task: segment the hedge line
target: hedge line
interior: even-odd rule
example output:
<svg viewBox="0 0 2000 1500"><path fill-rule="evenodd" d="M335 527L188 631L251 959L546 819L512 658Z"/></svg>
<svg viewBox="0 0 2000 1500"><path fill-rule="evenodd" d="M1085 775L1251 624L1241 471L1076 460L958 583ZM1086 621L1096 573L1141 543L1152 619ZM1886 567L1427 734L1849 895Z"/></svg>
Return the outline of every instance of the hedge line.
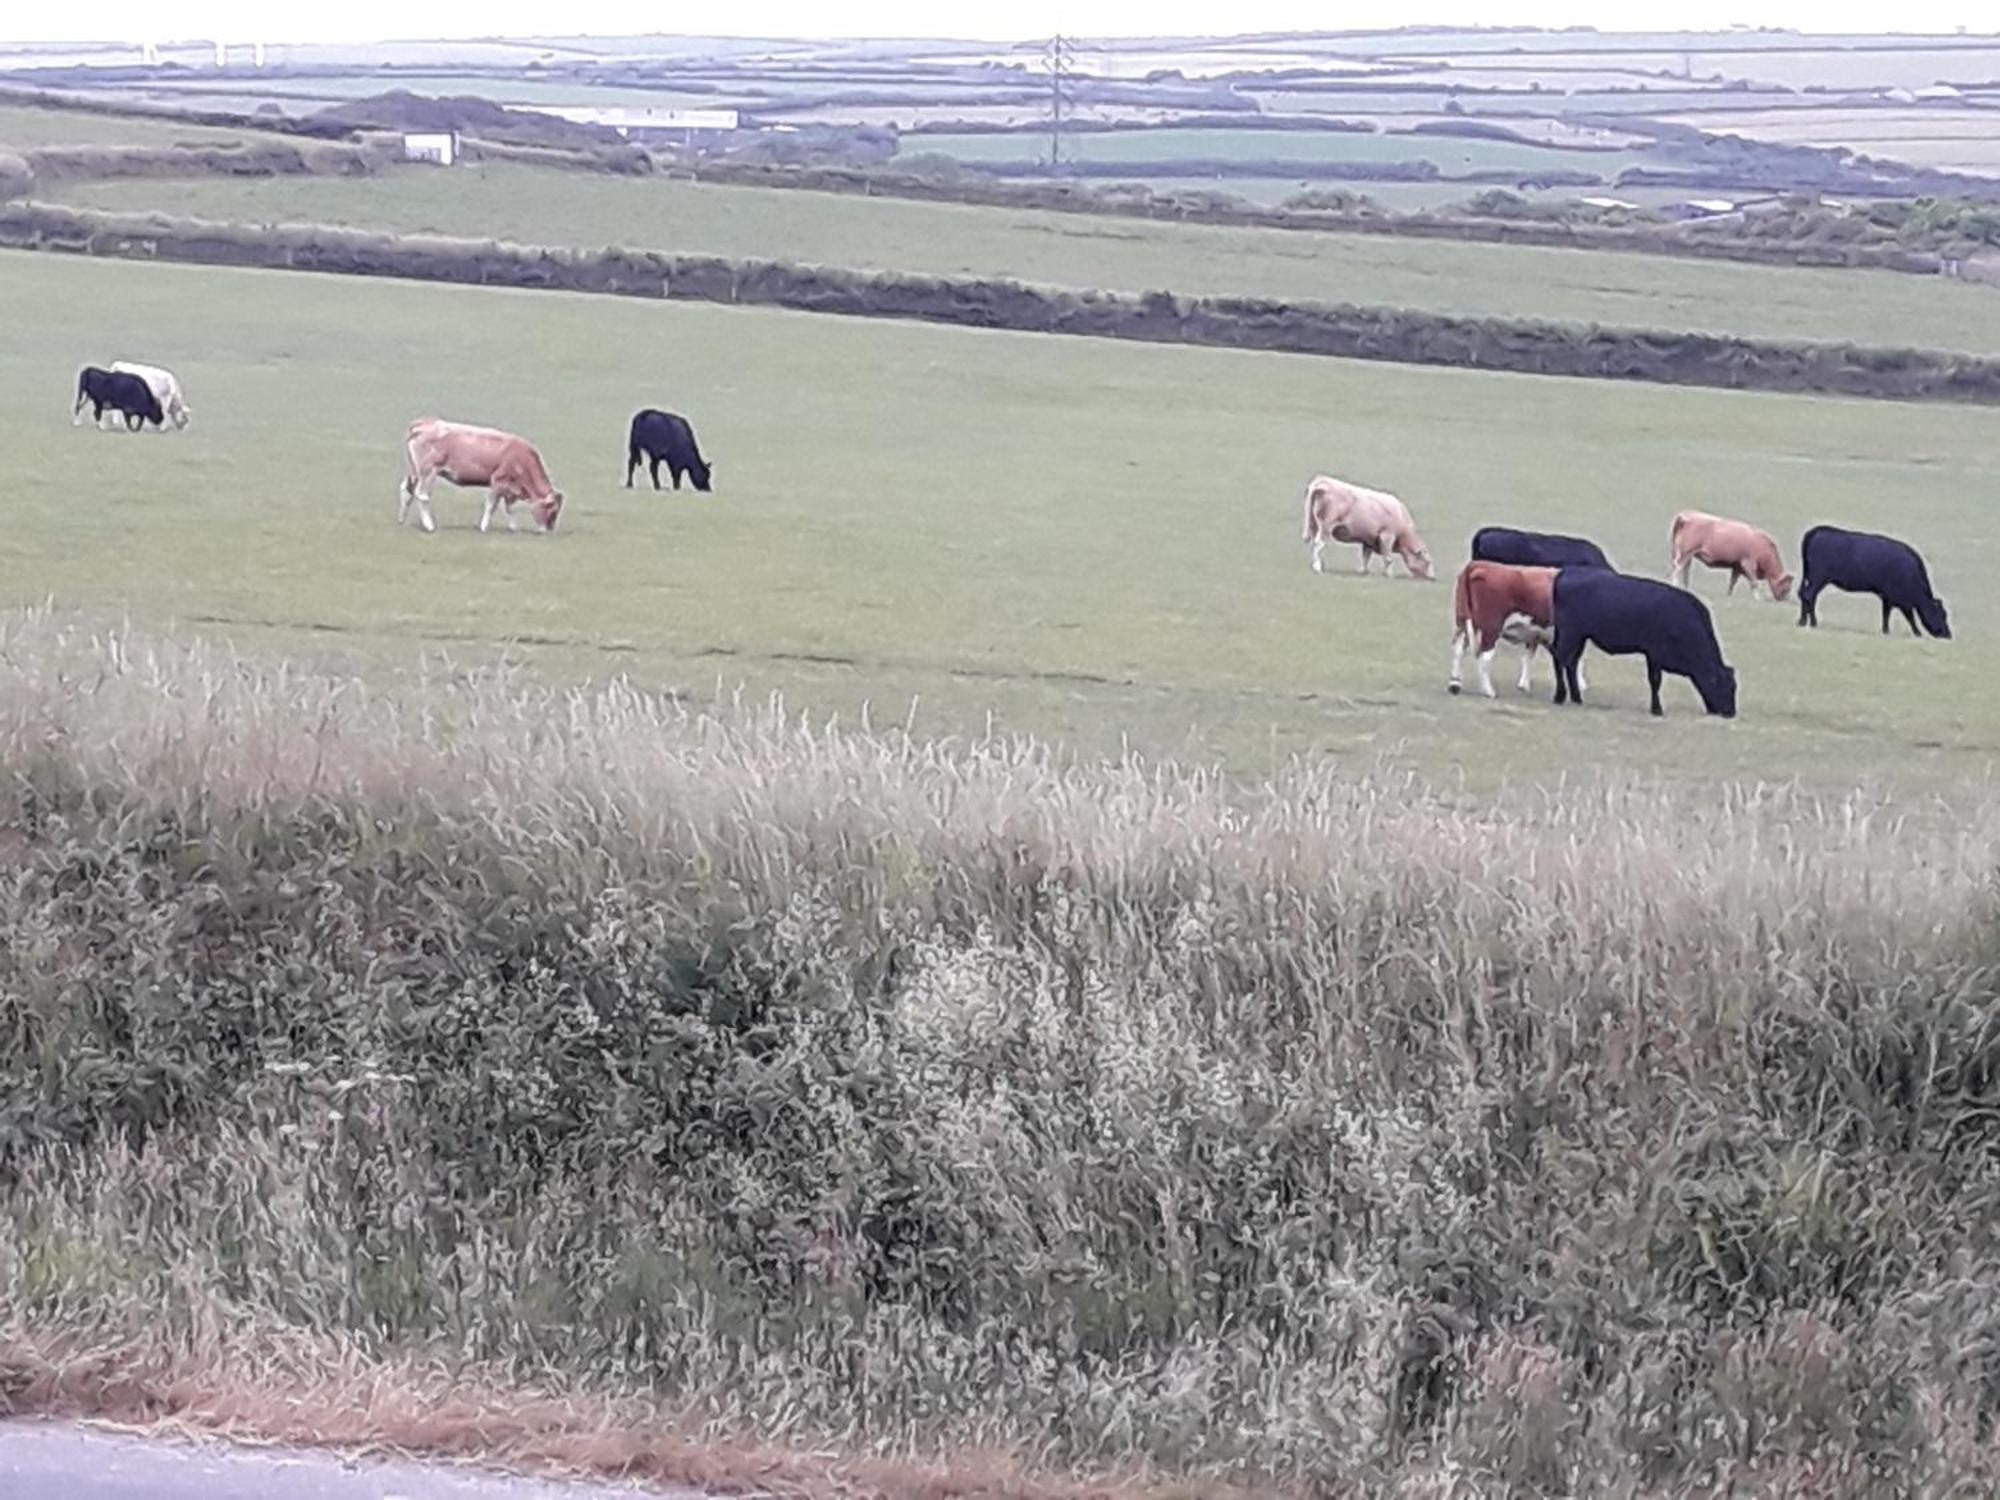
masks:
<svg viewBox="0 0 2000 1500"><path fill-rule="evenodd" d="M1264 207L1237 200L1133 192L1129 194L1075 180L1006 180L967 173L946 180L884 170L833 166L803 167L704 161L683 173L698 182L853 194L977 206L1021 208L1223 226L1408 236L1466 242L1617 251L1788 266L1865 268L1937 275L1941 264L1938 254L1896 246L1787 244L1689 234L1674 225L1613 225L1507 220L1441 212L1361 213Z"/></svg>
<svg viewBox="0 0 2000 1500"><path fill-rule="evenodd" d="M108 256L759 305L980 327L1310 354L1478 369L1743 389L2000 403L2000 359L1939 351L1755 339L1514 319L1452 317L1414 310L1236 297L1180 298L1168 292L1071 291L998 279L948 278L635 250L551 248L434 236L400 236L316 225L250 226L17 203L0 206L0 246Z"/></svg>
<svg viewBox="0 0 2000 1500"><path fill-rule="evenodd" d="M369 175L396 158L387 149L333 142L309 141L302 143L276 140L164 147L89 145L36 148L23 154L27 165L37 179L49 181L138 177L157 178L203 175L260 177L302 175L341 176Z"/></svg>

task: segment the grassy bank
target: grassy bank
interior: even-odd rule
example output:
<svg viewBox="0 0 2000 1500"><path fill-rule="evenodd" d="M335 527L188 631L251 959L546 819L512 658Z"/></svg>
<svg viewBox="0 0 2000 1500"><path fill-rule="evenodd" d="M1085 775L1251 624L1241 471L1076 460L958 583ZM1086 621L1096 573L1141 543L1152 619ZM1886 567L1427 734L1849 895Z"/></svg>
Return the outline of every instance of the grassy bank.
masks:
<svg viewBox="0 0 2000 1500"><path fill-rule="evenodd" d="M898 1455L958 1442L1027 1452L1043 1470L1118 1468L1364 1494L1455 1471L1551 1493L1673 1493L1724 1480L1903 1494L2000 1481L1981 1433L1995 1396L2000 1277L1981 1250L2000 1197L1994 816L1725 785L1699 800L1612 779L1462 810L1415 783L1296 766L1264 786L1140 763L1066 769L1028 743L935 744L816 731L774 716L691 717L623 688L556 696L490 680L384 693L191 646L84 637L17 615L0 632L0 751L14 796L0 824L0 1390L20 1389L29 1346L189 1350L260 1330L336 1361L459 1363L651 1397L786 1442Z"/></svg>

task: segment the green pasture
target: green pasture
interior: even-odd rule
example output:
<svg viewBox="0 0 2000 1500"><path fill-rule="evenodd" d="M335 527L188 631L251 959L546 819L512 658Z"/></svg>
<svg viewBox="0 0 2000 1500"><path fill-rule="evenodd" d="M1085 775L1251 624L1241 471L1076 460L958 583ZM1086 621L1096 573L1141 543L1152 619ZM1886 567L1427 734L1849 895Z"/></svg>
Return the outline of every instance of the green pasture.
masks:
<svg viewBox="0 0 2000 1500"><path fill-rule="evenodd" d="M1431 134L1334 131L1159 127L1078 135L1070 143L1078 161L1137 165L1167 160L1346 162L1377 164L1431 161L1445 176L1494 169L1528 172L1564 168L1598 173L1608 180L1624 169L1650 160L1641 153L1622 151L1581 151L1508 141ZM904 153L940 152L970 163L1032 161L1047 142L1035 135L938 132L904 137Z"/></svg>
<svg viewBox="0 0 2000 1500"><path fill-rule="evenodd" d="M49 184L42 195L64 202L123 211L153 210L243 222L322 222L551 244L620 245L841 266L1007 277L1059 285L1417 307L1440 312L1985 352L2000 350L2000 294L1990 287L1901 273L1756 266L1730 262L1368 235L1182 225L1116 217L959 206L806 192L616 178L509 165L409 169L365 179L210 179Z"/></svg>
<svg viewBox="0 0 2000 1500"><path fill-rule="evenodd" d="M184 142L206 144L241 140L256 133L246 128L205 126L160 119L93 114L79 111L0 104L0 146L20 150L54 146L97 145L162 147Z"/></svg>
<svg viewBox="0 0 2000 1500"><path fill-rule="evenodd" d="M796 709L954 733L992 727L1054 737L1080 748L1214 756L1253 772L1294 751L1464 774L1474 786L1609 766L1645 773L1897 784L1972 796L2000 753L1999 599L1984 585L2000 562L1991 506L2000 471L1990 410L1735 394L956 329L785 312L9 253L0 257L14 334L0 346L11 476L3 598L193 629L398 681L424 657L472 668L510 658L567 680L618 673L695 697L780 692ZM1498 521L1591 533L1630 571L1660 573L1673 511L1694 504L1757 519L1795 556L1800 530L1819 519L1885 528L1925 548L1959 634L1948 644L1879 637L1871 602L1829 595L1817 634L1795 629L1792 610L1700 584L1742 683L1739 720L1712 721L1677 681L1663 722L1649 719L1637 662L1589 659L1590 707L1556 711L1544 660L1531 699L1514 696L1511 647L1499 659L1500 702L1446 695L1450 583L1354 577L1352 549L1331 548L1329 574L1312 576L1300 538L1302 485L1322 469L1401 493L1449 579L1476 525ZM436 535L393 524L404 427L424 413L500 425L535 439L569 502L557 537L477 533L478 496L438 486ZM67 420L75 369L122 356L166 363L183 376L196 422L180 434L98 432ZM718 473L713 496L621 488L628 415L652 403L689 414Z"/></svg>

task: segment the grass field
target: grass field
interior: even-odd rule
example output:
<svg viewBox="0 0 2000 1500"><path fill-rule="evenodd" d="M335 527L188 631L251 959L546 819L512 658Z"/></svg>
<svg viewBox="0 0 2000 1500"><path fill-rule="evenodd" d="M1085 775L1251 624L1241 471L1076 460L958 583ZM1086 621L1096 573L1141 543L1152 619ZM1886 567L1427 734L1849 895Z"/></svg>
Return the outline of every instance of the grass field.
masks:
<svg viewBox="0 0 2000 1500"><path fill-rule="evenodd" d="M1085 746L1214 753L1252 770L1293 749L1463 771L1477 783L1607 765L1670 773L1970 785L2000 754L2000 703L1987 665L2000 605L1976 585L2000 559L1979 501L2000 472L1987 411L1725 394L955 330L750 310L13 255L0 262L19 311L0 365L15 481L6 595L177 621L381 673L436 647L473 664L515 649L559 677L617 672L691 693L782 690L798 707L916 721L928 730L1027 729ZM1829 598L1816 636L1794 630L1787 607L1718 601L1719 630L1742 679L1742 719L1707 721L1681 686L1663 724L1647 719L1639 667L1596 661L1592 709L1560 718L1543 697L1492 704L1444 695L1449 585L1348 577L1351 553L1315 579L1298 539L1301 484L1324 468L1407 496L1447 575L1476 525L1495 519L1591 533L1627 568L1658 573L1671 512L1690 503L1754 517L1786 542L1821 518L1895 529L1927 549L1960 637L1949 645L1879 639L1869 603ZM476 498L440 490L438 535L395 528L392 501L404 425L427 412L507 426L535 438L571 502L558 538L476 535ZM181 435L99 434L63 420L76 366L123 356L166 361L183 375L197 422ZM625 420L642 403L689 412L717 469L718 494L661 496L619 489Z"/></svg>
<svg viewBox="0 0 2000 1500"><path fill-rule="evenodd" d="M168 146L180 142L210 143L239 140L256 132L230 127L214 127L156 119L91 114L82 112L0 104L0 145L17 149L65 145L115 145Z"/></svg>
<svg viewBox="0 0 2000 1500"><path fill-rule="evenodd" d="M1647 159L1640 153L1566 150L1512 142L1426 134L1291 130L1153 128L1076 136L1071 144L1079 161L1143 165L1168 159L1383 163L1430 161L1446 176L1491 169L1533 171L1563 168L1595 172L1607 177ZM1032 160L1046 143L1033 136L994 134L953 135L943 132L908 137L903 144L905 152L937 151L974 163Z"/></svg>
<svg viewBox="0 0 2000 1500"><path fill-rule="evenodd" d="M1913 107L1905 109L1750 110L1737 113L1696 113L1677 120L1700 129L1778 143L1847 147L1861 153L1914 165L2000 176L2000 110Z"/></svg>
<svg viewBox="0 0 2000 1500"><path fill-rule="evenodd" d="M660 181L638 182L498 164L443 173L418 168L367 179L143 181L54 184L43 194L58 201L125 211L149 210L249 222L312 221L594 247L611 244L846 266L1012 277L1061 285L1409 306L1444 312L1890 345L2000 351L2000 296L1981 286L1889 272L1813 271L1588 251L1487 246L1380 236L1230 228Z"/></svg>

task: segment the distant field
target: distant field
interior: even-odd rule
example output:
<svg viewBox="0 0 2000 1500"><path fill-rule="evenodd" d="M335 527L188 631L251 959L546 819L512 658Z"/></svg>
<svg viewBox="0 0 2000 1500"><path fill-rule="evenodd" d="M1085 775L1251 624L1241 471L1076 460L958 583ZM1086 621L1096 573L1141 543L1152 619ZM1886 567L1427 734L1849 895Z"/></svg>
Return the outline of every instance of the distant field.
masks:
<svg viewBox="0 0 2000 1500"><path fill-rule="evenodd" d="M59 184L47 196L87 206L170 212L253 222L313 221L595 247L613 244L848 266L1001 276L1079 287L1250 295L1419 307L1437 311L2000 352L2000 291L1963 283L1885 272L1813 271L1599 252L1477 245L1381 236L1191 226L1097 216L953 206L780 190L634 181L506 165L443 171L414 169L368 179L144 181Z"/></svg>
<svg viewBox="0 0 2000 1500"><path fill-rule="evenodd" d="M1141 165L1167 159L1242 161L1348 161L1362 163L1430 161L1446 176L1493 168L1527 172L1559 168L1592 172L1608 177L1647 159L1642 153L1618 151L1574 151L1506 141L1411 133L1160 128L1072 136L1071 145L1077 159L1091 162ZM937 151L971 162L1033 160L1045 143L1034 136L936 133L905 138L904 152Z"/></svg>
<svg viewBox="0 0 2000 1500"><path fill-rule="evenodd" d="M22 148L68 145L127 145L168 146L178 142L212 142L242 140L249 132L241 128L200 126L145 118L128 118L0 104L0 145Z"/></svg>
<svg viewBox="0 0 2000 1500"><path fill-rule="evenodd" d="M1715 393L948 329L777 312L14 254L0 257L14 335L0 346L12 490L4 600L123 610L393 675L437 649L470 666L517 649L561 677L616 672L690 692L781 689L803 708L917 721L931 731L998 723L1091 746L1217 751L1252 769L1293 748L1462 770L1477 783L1595 766L1782 779L1983 777L2000 754L2000 597L1978 585L2000 562L1982 501L2000 482L1990 411ZM1351 548L1314 578L1299 540L1301 485L1322 468L1403 493L1447 572L1480 522L1502 519L1594 534L1626 568L1658 574L1674 509L1699 503L1758 518L1785 542L1821 518L1884 526L1923 544L1954 612L1955 642L1882 641L1868 602L1830 596L1817 635L1795 629L1790 608L1733 599L1701 579L1743 683L1743 719L1709 722L1679 684L1664 724L1646 717L1642 671L1600 658L1586 667L1597 707L1564 718L1538 696L1495 704L1447 697L1448 585L1351 577ZM508 426L533 436L570 499L560 536L478 536L476 498L440 485L436 536L392 524L399 443L408 420L427 411ZM182 374L197 420L184 434L133 436L70 427L62 412L76 364L121 355L162 360ZM714 496L620 489L626 418L648 402L689 413L717 470Z"/></svg>
<svg viewBox="0 0 2000 1500"><path fill-rule="evenodd" d="M1862 153L1920 165L2000 175L2000 110L1918 106L1901 108L1832 109L1805 111L1747 111L1736 113L1701 113L1680 117L1679 121L1707 131L1781 143L1847 147Z"/></svg>
<svg viewBox="0 0 2000 1500"><path fill-rule="evenodd" d="M473 95L509 105L594 105L649 104L668 107L712 107L729 105L732 96L662 88L658 89L492 76L403 74L277 79L251 87L232 86L220 93L216 84L165 85L153 83L132 87L150 97L182 100L192 107L219 100L231 101L226 107L239 107L269 100L289 105L375 96L396 88L436 96Z"/></svg>

